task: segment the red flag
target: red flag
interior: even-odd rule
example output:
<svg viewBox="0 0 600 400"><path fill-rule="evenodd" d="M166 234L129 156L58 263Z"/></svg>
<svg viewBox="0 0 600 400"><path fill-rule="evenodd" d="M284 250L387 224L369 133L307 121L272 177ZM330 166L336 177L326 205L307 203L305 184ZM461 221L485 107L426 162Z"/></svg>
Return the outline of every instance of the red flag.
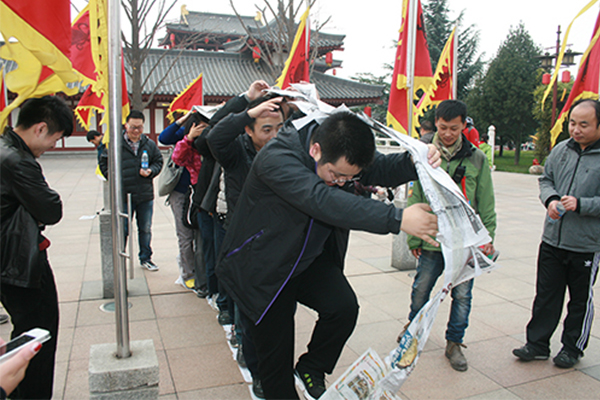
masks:
<svg viewBox="0 0 600 400"><path fill-rule="evenodd" d="M196 79L189 84L187 88L177 95L177 97L173 100L168 109L168 117L170 121L173 121L173 114L176 112L188 112L195 105L203 105L202 72Z"/></svg>
<svg viewBox="0 0 600 400"><path fill-rule="evenodd" d="M409 1L417 1L416 35L415 54L414 85L413 91L416 93L418 89L426 90L431 85L432 77L431 65L423 21L422 10L420 0L403 0L403 14L395 61L389 100L387 118L387 125L398 131L407 134L408 122L408 108L409 110L407 81L408 77L408 68L407 64L408 56L408 35L411 22L409 20ZM416 136L415 124L413 124L413 130L412 134ZM416 121L416 113L413 111L413 117Z"/></svg>
<svg viewBox="0 0 600 400"><path fill-rule="evenodd" d="M88 130L89 130L90 121L92 116L91 111L94 110L101 112L105 111L102 105L102 98L103 94L99 95L91 89L91 86L89 86L83 94L75 110L75 115L81 124Z"/></svg>
<svg viewBox="0 0 600 400"><path fill-rule="evenodd" d="M592 99L597 100L599 97L600 75L600 14L599 12L592 36L591 42L582 57L579 68L578 73L568 98L551 131L551 146L554 146L556 140L562 131L563 124L573 103L580 99Z"/></svg>
<svg viewBox="0 0 600 400"><path fill-rule="evenodd" d="M6 89L4 82L4 66L0 71L0 112L4 110L7 106L7 102Z"/></svg>
<svg viewBox="0 0 600 400"><path fill-rule="evenodd" d="M0 128L5 125L8 114L28 98L37 97L62 91L70 95L77 93L77 87L69 89L65 83L77 81L77 76L73 72L71 63L68 57L71 40L70 21L70 0L43 1L31 0L0 0L0 30L6 44L0 48L0 57L17 63L19 67L6 75L5 82L7 89L17 94L17 98L3 110L0 116ZM8 40L14 37L18 40Z"/></svg>
<svg viewBox="0 0 600 400"><path fill-rule="evenodd" d="M310 42L310 25L308 19L310 9L307 8L300 21L294 40L292 48L287 59L283 70L280 76L277 80L276 85L282 89L289 87L291 83L298 83L302 81L309 82L310 69L309 66Z"/></svg>
<svg viewBox="0 0 600 400"><path fill-rule="evenodd" d="M70 50L70 58L74 69L81 74L85 83L90 83L97 80L96 66L92 57L92 48L90 38L90 18L89 5L87 5L80 13L72 23L72 38Z"/></svg>
<svg viewBox="0 0 600 400"><path fill-rule="evenodd" d="M417 115L422 116L426 110L430 107L438 104L445 100L454 99L453 86L455 82L454 76L457 71L454 71L455 63L456 36L455 35L456 28L454 28L450 35L440 56L434 76L433 83L420 100L417 106Z"/></svg>

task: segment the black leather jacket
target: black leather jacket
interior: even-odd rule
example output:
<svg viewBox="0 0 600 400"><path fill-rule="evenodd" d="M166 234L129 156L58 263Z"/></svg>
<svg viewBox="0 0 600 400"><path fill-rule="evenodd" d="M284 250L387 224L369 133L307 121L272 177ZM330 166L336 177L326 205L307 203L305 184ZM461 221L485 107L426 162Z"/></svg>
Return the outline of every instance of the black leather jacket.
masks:
<svg viewBox="0 0 600 400"><path fill-rule="evenodd" d="M0 215L1 237L1 283L30 288L37 288L40 284L40 264L42 260L39 245L44 239L40 232L44 229L44 226L58 223L62 217L62 204L59 194L49 187L43 175L41 167L23 140L11 128L7 128L0 138Z"/></svg>

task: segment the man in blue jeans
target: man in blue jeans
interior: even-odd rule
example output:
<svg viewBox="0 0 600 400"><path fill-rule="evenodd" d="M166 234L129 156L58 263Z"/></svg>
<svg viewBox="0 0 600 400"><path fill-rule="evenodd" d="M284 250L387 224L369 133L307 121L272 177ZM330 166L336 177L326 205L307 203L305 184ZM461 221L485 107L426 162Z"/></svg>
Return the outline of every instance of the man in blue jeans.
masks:
<svg viewBox="0 0 600 400"><path fill-rule="evenodd" d="M437 130L433 137L432 143L439 149L442 157L442 166L460 188L472 207L479 215L490 236L494 237L496 226L495 199L490 171L485 154L468 141L462 132L466 125L467 107L462 101L448 100L441 103L436 110L435 119ZM419 238L409 235L408 243L412 253L418 260L417 272L412 287L409 321L412 320L429 299L431 291L437 280L444 270L444 259L440 248L432 246ZM450 316L446 333L447 344L445 353L452 367L458 371L466 371L468 367L467 361L462 352L463 340L471 307L473 281L472 279L453 288L451 293L452 301ZM413 192L408 201L408 206L419 203L428 203L419 182L415 182ZM483 246L482 251L487 255L495 253L491 242Z"/></svg>

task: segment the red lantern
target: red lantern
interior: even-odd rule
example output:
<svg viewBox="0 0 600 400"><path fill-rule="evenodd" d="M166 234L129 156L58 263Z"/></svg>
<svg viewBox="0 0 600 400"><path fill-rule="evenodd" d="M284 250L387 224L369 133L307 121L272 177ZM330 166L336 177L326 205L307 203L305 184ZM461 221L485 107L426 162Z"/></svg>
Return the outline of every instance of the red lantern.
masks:
<svg viewBox="0 0 600 400"><path fill-rule="evenodd" d="M566 70L562 72L562 76L561 81L563 83L569 83L571 80L571 75L569 70Z"/></svg>
<svg viewBox="0 0 600 400"><path fill-rule="evenodd" d="M260 61L261 55L261 51L259 47L257 46L255 46L252 50L252 55L255 63L257 63Z"/></svg>
<svg viewBox="0 0 600 400"><path fill-rule="evenodd" d="M327 52L325 56L326 63L328 67L331 67L333 60L333 56L331 52Z"/></svg>
<svg viewBox="0 0 600 400"><path fill-rule="evenodd" d="M209 43L209 39L210 38L206 37L204 39L205 44L208 44Z"/></svg>
<svg viewBox="0 0 600 400"><path fill-rule="evenodd" d="M542 81L542 82L544 85L548 85L549 84L551 79L551 75L547 73L545 74L543 74Z"/></svg>
<svg viewBox="0 0 600 400"><path fill-rule="evenodd" d="M335 77L336 75L336 71L335 67L332 71L332 73Z"/></svg>
<svg viewBox="0 0 600 400"><path fill-rule="evenodd" d="M364 108L364 112L367 116L371 117L372 115L372 108L369 106L365 106Z"/></svg>
<svg viewBox="0 0 600 400"><path fill-rule="evenodd" d="M175 45L175 35L176 34L172 33L170 35L170 41L171 47L174 47Z"/></svg>

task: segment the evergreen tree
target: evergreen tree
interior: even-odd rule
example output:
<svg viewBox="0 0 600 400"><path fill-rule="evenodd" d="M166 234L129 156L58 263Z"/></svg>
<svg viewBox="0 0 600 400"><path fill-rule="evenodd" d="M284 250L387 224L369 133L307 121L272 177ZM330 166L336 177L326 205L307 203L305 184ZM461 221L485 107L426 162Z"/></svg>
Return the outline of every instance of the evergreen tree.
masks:
<svg viewBox="0 0 600 400"><path fill-rule="evenodd" d="M533 93L541 77L539 69L540 63L539 59L535 58L541 54L540 48L534 42L522 23L515 28L511 28L507 37L500 47L496 56L491 62L488 70L484 77L477 82L476 86L469 96L467 101L470 114L483 126L495 125L499 144L508 143L515 146L515 165L518 165L520 156L520 144L530 135L534 135L537 125L536 121L532 117L532 107L534 103Z"/></svg>

